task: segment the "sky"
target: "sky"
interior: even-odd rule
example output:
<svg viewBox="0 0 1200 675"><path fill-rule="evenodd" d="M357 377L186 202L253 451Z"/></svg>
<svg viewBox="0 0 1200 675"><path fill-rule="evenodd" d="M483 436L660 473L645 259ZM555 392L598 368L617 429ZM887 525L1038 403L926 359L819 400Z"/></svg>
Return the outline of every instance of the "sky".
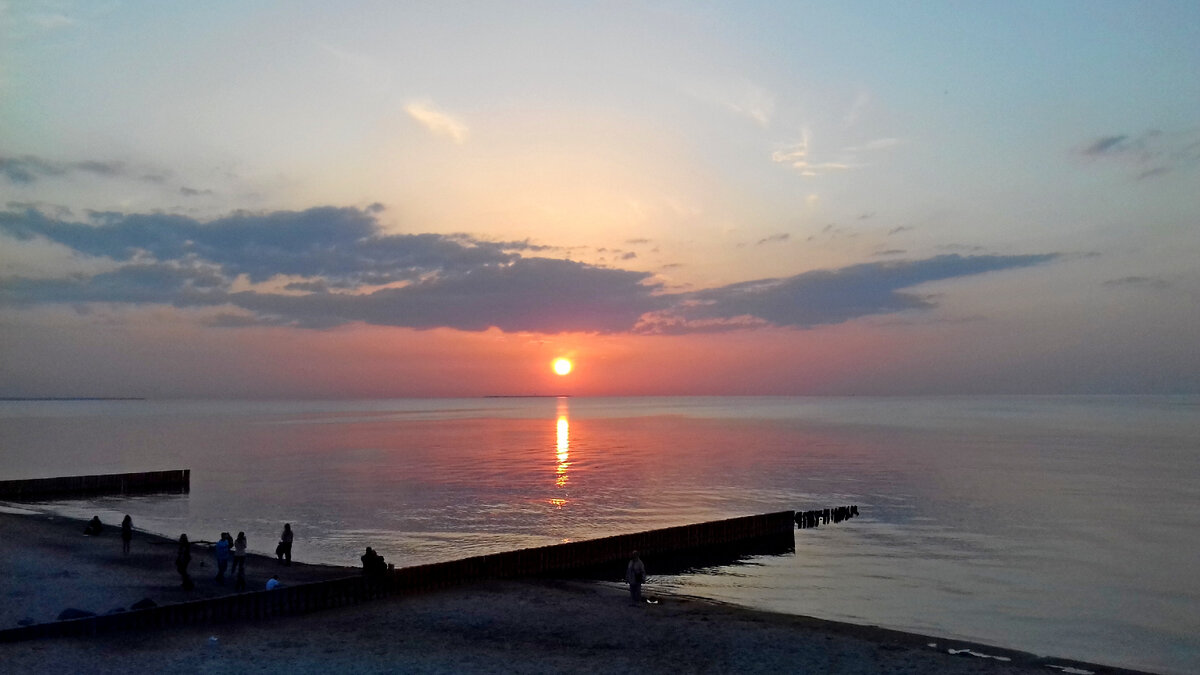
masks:
<svg viewBox="0 0 1200 675"><path fill-rule="evenodd" d="M0 397L305 398L512 395L855 395L1200 393L1200 4L1189 2L268 2L0 1ZM564 377L550 369L559 356L576 366Z"/></svg>

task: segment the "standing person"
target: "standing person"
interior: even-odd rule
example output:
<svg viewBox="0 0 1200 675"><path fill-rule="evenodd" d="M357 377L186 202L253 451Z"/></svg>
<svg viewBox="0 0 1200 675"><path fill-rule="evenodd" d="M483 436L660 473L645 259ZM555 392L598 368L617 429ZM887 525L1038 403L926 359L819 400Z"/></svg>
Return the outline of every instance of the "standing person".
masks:
<svg viewBox="0 0 1200 675"><path fill-rule="evenodd" d="M277 556L280 562L284 562L286 565L290 565L291 559L291 551L293 540L293 533L289 523L285 523L277 550Z"/></svg>
<svg viewBox="0 0 1200 675"><path fill-rule="evenodd" d="M192 590L194 585L188 573L187 568L191 561L190 544L186 534L181 534L178 546L176 562L176 567L181 577L182 586L184 590Z"/></svg>
<svg viewBox="0 0 1200 675"><path fill-rule="evenodd" d="M127 555L130 553L130 549L132 536L132 521L130 515L126 514L121 524L121 534L123 553Z"/></svg>
<svg viewBox="0 0 1200 675"><path fill-rule="evenodd" d="M232 555L230 548L229 532L222 532L218 541L215 545L214 549L218 570L216 578L217 582L223 585L227 566Z"/></svg>
<svg viewBox="0 0 1200 675"><path fill-rule="evenodd" d="M236 576L235 589L239 591L245 590L245 565L247 544L246 537L243 531L239 531L237 538L234 542L233 555L233 564L232 573Z"/></svg>
<svg viewBox="0 0 1200 675"><path fill-rule="evenodd" d="M640 558L638 551L633 551L626 572L626 580L629 585L631 597L631 604L637 605L641 603L641 587L646 575L644 565Z"/></svg>
<svg viewBox="0 0 1200 675"><path fill-rule="evenodd" d="M368 546L363 556L360 558L363 565L363 573L370 580L377 580L386 574L387 567L384 558L377 553L373 548Z"/></svg>

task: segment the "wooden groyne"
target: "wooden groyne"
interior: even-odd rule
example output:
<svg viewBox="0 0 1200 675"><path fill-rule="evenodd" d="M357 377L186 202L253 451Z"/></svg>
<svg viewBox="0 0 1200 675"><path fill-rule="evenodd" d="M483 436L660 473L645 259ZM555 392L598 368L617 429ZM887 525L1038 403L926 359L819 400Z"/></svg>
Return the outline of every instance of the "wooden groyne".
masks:
<svg viewBox="0 0 1200 675"><path fill-rule="evenodd" d="M175 470L33 479L0 481L0 500L26 501L51 497L55 498L104 494L123 494L153 492L170 492L185 493L190 490L190 469Z"/></svg>
<svg viewBox="0 0 1200 675"><path fill-rule="evenodd" d="M839 523L859 515L857 505L830 508L795 512L795 521L798 528L803 529L817 527L822 524Z"/></svg>
<svg viewBox="0 0 1200 675"><path fill-rule="evenodd" d="M0 643L48 637L90 635L133 628L166 627L292 615L355 604L401 594L435 589L486 579L572 575L616 565L622 569L632 551L638 550L653 572L652 560L673 556L700 555L708 552L737 550L765 540L788 540L794 549L794 511L778 512L479 556L458 560L389 570L383 577L371 581L360 574L337 579L147 608L32 625L0 631Z"/></svg>

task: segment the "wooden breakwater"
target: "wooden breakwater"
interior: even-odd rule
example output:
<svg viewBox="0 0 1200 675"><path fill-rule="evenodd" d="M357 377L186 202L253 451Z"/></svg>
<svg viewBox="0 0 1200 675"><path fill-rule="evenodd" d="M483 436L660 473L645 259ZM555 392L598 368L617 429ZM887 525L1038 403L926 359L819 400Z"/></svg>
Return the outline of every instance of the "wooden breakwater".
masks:
<svg viewBox="0 0 1200 675"><path fill-rule="evenodd" d="M767 539L794 538L794 511L778 512L485 555L458 560L388 570L383 577L371 581L361 575L233 595L0 630L0 643L48 637L91 635L127 629L165 627L284 616L340 607L400 594L429 590L481 580L571 574L615 564L623 565L635 549L648 561L660 556L698 554L710 551L735 549Z"/></svg>
<svg viewBox="0 0 1200 675"><path fill-rule="evenodd" d="M173 492L184 493L190 491L190 469L127 473L0 481L0 499L19 501L52 497L56 498L102 494L121 494L155 492Z"/></svg>
<svg viewBox="0 0 1200 675"><path fill-rule="evenodd" d="M859 515L857 505L830 508L795 512L795 521L798 528L803 529L817 527L822 524L839 523Z"/></svg>

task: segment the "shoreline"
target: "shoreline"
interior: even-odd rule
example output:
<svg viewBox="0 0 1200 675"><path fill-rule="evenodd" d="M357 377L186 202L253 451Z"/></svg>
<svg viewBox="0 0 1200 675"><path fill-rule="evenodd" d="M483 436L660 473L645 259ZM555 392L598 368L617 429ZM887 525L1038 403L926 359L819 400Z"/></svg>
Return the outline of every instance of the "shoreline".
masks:
<svg viewBox="0 0 1200 675"><path fill-rule="evenodd" d="M239 670L252 662L266 672L374 672L399 669L423 672L678 671L1015 673L1050 672L1135 673L1139 671L1063 659L1046 658L1014 650L876 627L756 610L683 595L658 594L651 586L644 589L659 603L632 607L622 585L609 582L542 580L482 582L296 616L185 627L136 630L90 638L57 638L0 645L0 661L27 672L162 670L221 672ZM194 541L191 571L197 589L183 592L173 564L176 542L157 535L136 531L131 555L122 554L118 527L109 524L99 537L82 536L83 520L52 515L0 513L0 572L7 601L0 613L0 627L15 627L21 619L52 620L68 606L101 614L148 597L160 605L233 592L232 579L218 586L210 549ZM260 590L272 573L286 585L358 574L358 568L298 563L285 567L269 556L250 554L247 561L247 590Z"/></svg>

